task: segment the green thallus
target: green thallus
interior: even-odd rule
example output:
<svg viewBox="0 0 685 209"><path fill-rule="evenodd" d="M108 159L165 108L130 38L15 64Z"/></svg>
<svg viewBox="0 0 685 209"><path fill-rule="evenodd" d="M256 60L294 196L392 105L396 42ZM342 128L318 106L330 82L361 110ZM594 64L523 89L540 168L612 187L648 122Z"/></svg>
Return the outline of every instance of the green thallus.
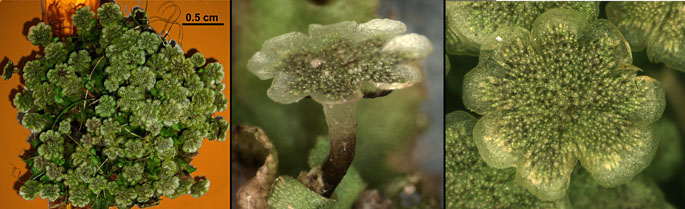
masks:
<svg viewBox="0 0 685 209"><path fill-rule="evenodd" d="M665 107L664 92L659 82L649 77L634 75L640 69L632 65L631 52L621 33L607 20L592 20L583 14L573 10L556 8L549 10L536 18L530 31L520 27L505 27L499 29L487 38L480 49L479 65L464 76L464 102L467 108L484 116L475 125L473 136L481 156L488 165L497 168L516 167L516 181L542 200L555 200L563 197L568 187L571 174L578 161L601 186L611 187L626 183L648 165L655 153L658 142L648 125L661 117Z"/></svg>
<svg viewBox="0 0 685 209"><path fill-rule="evenodd" d="M115 206L122 208L153 206L159 204L162 196L173 198L188 194L198 198L209 190L209 179L189 175L196 170L189 164L205 139L225 141L228 124L222 117L211 117L214 112L224 110L228 102L223 93L223 67L218 63L208 63L199 52L186 59L180 46L162 39L148 24L145 11L138 7L131 9L135 16L124 17L120 7L113 3L105 3L97 10L98 19L88 6L78 9L72 17L79 34L63 38L63 42L53 39L51 27L42 22L30 28L28 38L33 44L44 46L44 55L26 63L23 69L26 89L16 95L13 101L19 112L23 114L22 125L32 130L31 147L37 149L25 160L33 174L18 191L25 200L34 199L38 194L42 198L76 206L100 209ZM18 72L11 64L5 68L4 78L9 79L12 72Z"/></svg>
<svg viewBox="0 0 685 209"><path fill-rule="evenodd" d="M408 87L421 80L421 70L418 63L432 51L432 46L426 37L415 34L404 34L407 28L402 22L386 19L374 19L361 25L350 21L329 25L312 24L309 28L309 36L298 32L289 33L267 40L260 51L253 55L247 65L248 69L261 79L274 79L266 94L276 102L287 104L294 103L305 97L309 97L322 104L329 129L330 147L329 152L320 169L323 182L318 192L326 197L330 196L345 174L354 157L356 138L356 106L358 101L365 97L376 97L386 95L391 91Z"/></svg>
<svg viewBox="0 0 685 209"><path fill-rule="evenodd" d="M472 130L476 123L477 119L468 113L460 111L450 113L445 116L445 193L447 209L498 208L571 208L567 198L556 201L542 201L515 182L515 168L499 169L490 167L480 158L478 150L472 138Z"/></svg>
<svg viewBox="0 0 685 209"><path fill-rule="evenodd" d="M544 201L531 194L515 182L516 168L497 169L490 167L480 157L476 146L472 138L472 130L478 120L468 113L461 111L457 111L445 115L445 151L446 209L495 208L646 208L673 208L664 200L664 196L657 185L645 175L638 175L628 183L614 188L605 188L597 184L587 172L579 168L575 169L567 197L554 201Z"/></svg>
<svg viewBox="0 0 685 209"><path fill-rule="evenodd" d="M646 49L649 60L657 63L662 62L669 67L681 71L685 71L685 26L683 23L685 20L685 3L681 2L613 2L606 5L607 18L616 25L630 44L632 51L638 52Z"/></svg>
<svg viewBox="0 0 685 209"><path fill-rule="evenodd" d="M516 26L525 28L530 30L536 17L548 10L554 8L562 8L573 9L582 13L588 18L596 18L599 13L599 2L508 2L446 1L446 52L450 54L462 55L477 56L481 46L489 36L500 28L511 26Z"/></svg>

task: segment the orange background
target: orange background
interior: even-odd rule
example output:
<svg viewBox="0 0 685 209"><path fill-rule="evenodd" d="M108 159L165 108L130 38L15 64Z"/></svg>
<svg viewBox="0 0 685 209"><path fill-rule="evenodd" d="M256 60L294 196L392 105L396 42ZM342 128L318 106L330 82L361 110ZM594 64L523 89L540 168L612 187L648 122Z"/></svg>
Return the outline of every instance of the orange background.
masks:
<svg viewBox="0 0 685 209"><path fill-rule="evenodd" d="M1 151L0 156L0 194L2 200L0 208L27 209L34 209L47 208L47 201L38 197L34 200L27 201L20 197L14 187L19 177L27 171L24 163L19 156L30 146L26 140L31 132L18 123L17 116L17 111L12 105L10 95L13 89L18 89L20 85L19 76L15 74L9 81L0 80L0 140ZM224 82L227 86L224 91L230 102L229 89L230 75L229 71L230 61L229 51L230 47L230 16L229 1L214 1L187 0L173 2L180 7L179 22L185 22L185 13L215 14L219 16L219 22L223 22L225 26L183 26L183 38L181 44L186 52L192 48L196 49L208 58L212 57L223 64L225 72ZM205 140L200 150L200 155L196 156L191 164L198 169L192 175L205 176L211 181L210 189L204 196L196 198L186 195L172 200L165 198L155 209L198 208L229 209L229 161L229 141L223 142L209 141ZM40 1L36 0L0 0L0 61L6 57L17 63L24 56L29 56L32 51L38 51L38 47L32 45L22 33L25 24L35 18L41 18ZM162 16L162 10L159 6L166 1L148 0L148 16ZM138 0L117 0L124 11L124 4L129 10L138 5ZM181 27L176 25L170 34L173 39L179 41L178 33ZM160 33L163 26L163 22L155 22L150 24ZM230 103L226 111L217 114L229 120ZM142 6L144 9L146 0L142 0Z"/></svg>

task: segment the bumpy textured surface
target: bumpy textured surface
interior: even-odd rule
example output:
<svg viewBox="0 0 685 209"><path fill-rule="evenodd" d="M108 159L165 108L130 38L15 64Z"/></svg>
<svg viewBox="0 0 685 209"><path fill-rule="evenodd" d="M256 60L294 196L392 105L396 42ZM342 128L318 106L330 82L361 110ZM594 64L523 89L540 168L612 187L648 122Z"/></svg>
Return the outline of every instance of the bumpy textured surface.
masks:
<svg viewBox="0 0 685 209"><path fill-rule="evenodd" d="M46 24L41 22L36 25L32 26L29 28L29 32L27 38L31 41L33 45L39 46L39 45L43 46L47 46L48 44L52 42L52 35L53 37L52 31L50 26Z"/></svg>
<svg viewBox="0 0 685 209"><path fill-rule="evenodd" d="M516 184L514 179L515 169L511 168L505 169L498 169L490 167L480 158L475 144L472 139L472 131L477 119L464 111L457 111L446 115L445 136L445 167L446 209L483 208L555 208L559 207L563 208L567 206L565 200L554 202L543 201L531 194L524 188Z"/></svg>
<svg viewBox="0 0 685 209"><path fill-rule="evenodd" d="M654 62L664 62L667 66L681 71L685 71L685 3L681 2L612 2L607 5L606 9L608 19L617 26L630 44L632 51L641 51L646 48L649 59Z"/></svg>
<svg viewBox="0 0 685 209"><path fill-rule="evenodd" d="M157 206L163 196L173 198L188 194L198 197L206 193L210 184L208 179L190 176L196 170L190 163L205 138L225 140L228 124L222 117L211 117L215 112L225 110L228 102L222 92L223 67L218 63L205 63L204 57L198 53L186 59L180 46L166 42L159 34L146 30L146 16L134 22L133 17L123 17L120 6L107 2L98 9L98 21L88 7L79 8L72 17L79 34L69 37L53 38L50 26L41 23L29 29L28 39L34 44L44 46L44 55L27 62L23 70L26 88L13 99L14 104L23 115L22 124L32 131L31 146L35 151L25 161L31 169L31 179L20 188L20 195L26 199L32 199L36 196L53 201L60 199L75 206L101 209L116 206L121 208Z"/></svg>
<svg viewBox="0 0 685 209"><path fill-rule="evenodd" d="M541 199L551 200L563 197L568 186L571 173L579 160L601 186L616 186L627 182L649 164L659 143L648 124L658 120L665 108L664 92L659 82L649 77L634 75L639 69L633 66L628 46L618 30L606 20L588 21L581 13L566 9L552 9L537 18L531 32L519 27L502 28L487 38L481 50L479 65L465 75L463 100L466 107L484 116L478 122L474 129L474 140L483 158L490 166L498 168L517 167L516 180Z"/></svg>
<svg viewBox="0 0 685 209"><path fill-rule="evenodd" d="M562 8L573 9L580 12L581 15L589 19L593 19L597 17L599 12L599 2L501 2L479 1L464 1L462 2L446 1L446 52L452 54L477 56L481 46L489 36L500 28L511 26L516 26L531 30L534 21L539 15L548 10L554 8Z"/></svg>
<svg viewBox="0 0 685 209"><path fill-rule="evenodd" d="M354 167L350 167L345 176L335 190L333 196L329 199L324 198L308 188L303 184L296 180L289 184L287 180L292 177L279 177L274 184L274 190L269 198L269 206L272 208L289 208L287 207L280 207L287 205L293 208L339 209L344 209L351 208L359 195L366 187L358 170ZM330 144L327 137L322 136L317 138L315 145L309 153L308 164L311 167L319 166L328 153ZM284 183L278 180L285 179ZM308 191L300 191L303 188ZM311 204L301 205L305 203L313 203ZM284 191L276 191L276 189L282 190ZM296 207L299 205L304 207ZM303 192L307 195L302 195Z"/></svg>
<svg viewBox="0 0 685 209"><path fill-rule="evenodd" d="M635 209L639 208L662 209L670 209L675 208L665 201L663 193L659 188L656 183L649 178L643 175L637 175L633 180L626 184L613 188L606 188L601 186L594 181L589 174L580 168L574 175L571 188L568 195L572 203L574 208L593 209Z"/></svg>
<svg viewBox="0 0 685 209"><path fill-rule="evenodd" d="M407 28L402 22L386 19L375 19L361 25L350 21L329 25L309 25L309 36L298 32L289 33L267 40L260 51L254 54L247 65L248 69L261 79L274 79L267 93L270 98L279 103L292 103L310 95L316 101L329 104L350 102L361 99L365 93L370 93L382 90L392 90L407 87L421 80L421 71L416 62L427 56L432 51L432 46L426 37L415 34L404 34Z"/></svg>
<svg viewBox="0 0 685 209"><path fill-rule="evenodd" d="M269 207L273 209L288 208L315 209L330 208L334 201L327 199L315 192L311 190L294 178L287 176L283 176L277 178L273 186L273 189L268 201Z"/></svg>

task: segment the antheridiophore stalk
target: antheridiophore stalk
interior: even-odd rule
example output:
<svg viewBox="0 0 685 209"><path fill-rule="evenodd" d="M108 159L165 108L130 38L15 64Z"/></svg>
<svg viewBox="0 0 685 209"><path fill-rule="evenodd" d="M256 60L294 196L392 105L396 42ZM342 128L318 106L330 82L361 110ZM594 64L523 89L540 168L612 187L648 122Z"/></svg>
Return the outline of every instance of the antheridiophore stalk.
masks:
<svg viewBox="0 0 685 209"><path fill-rule="evenodd" d="M323 185L322 195L325 197L330 197L337 186L342 180L351 164L355 154L356 134L356 111L357 101L339 104L322 104L328 126L330 144L329 153L321 166Z"/></svg>

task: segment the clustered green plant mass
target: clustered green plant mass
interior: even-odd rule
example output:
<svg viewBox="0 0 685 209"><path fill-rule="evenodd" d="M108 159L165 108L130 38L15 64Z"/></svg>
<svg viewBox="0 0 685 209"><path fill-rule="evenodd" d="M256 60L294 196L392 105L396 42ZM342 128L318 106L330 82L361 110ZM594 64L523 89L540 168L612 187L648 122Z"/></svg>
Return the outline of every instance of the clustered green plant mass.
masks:
<svg viewBox="0 0 685 209"><path fill-rule="evenodd" d="M26 89L16 95L13 101L22 118L21 123L33 133L29 141L34 151L25 160L32 174L18 192L26 200L34 199L38 195L42 198L71 204L78 207L105 208L116 206L121 208L157 206L162 196L173 198L188 194L198 198L209 190L209 181L203 177L193 177L189 175L197 169L189 164L202 144L203 139L225 141L228 124L222 117L212 117L212 113L225 110L228 102L222 92L225 87L222 81L224 74L222 65L218 63L207 63L203 55L198 52L186 59L180 46L164 40L150 27L144 10L138 7L132 9L132 15L126 18L116 3L104 3L97 11L97 16L86 6L78 9L72 18L79 34L62 38L53 37L51 27L43 23L30 27L28 38L32 43L43 48L43 54L26 63L22 71Z"/></svg>

